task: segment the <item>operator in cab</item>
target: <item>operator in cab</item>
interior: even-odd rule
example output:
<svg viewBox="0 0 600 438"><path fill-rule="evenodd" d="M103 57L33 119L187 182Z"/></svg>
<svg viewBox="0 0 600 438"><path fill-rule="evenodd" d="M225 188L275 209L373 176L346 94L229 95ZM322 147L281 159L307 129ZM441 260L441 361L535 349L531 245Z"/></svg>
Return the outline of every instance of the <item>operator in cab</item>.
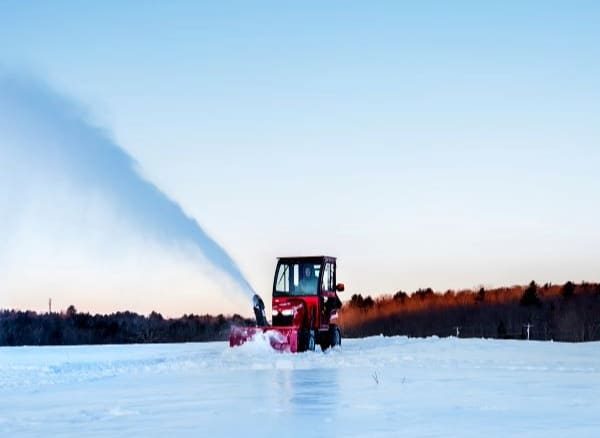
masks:
<svg viewBox="0 0 600 438"><path fill-rule="evenodd" d="M300 294L305 295L316 295L318 290L318 277L315 272L313 263L306 263L301 265L300 274L300 279L299 284Z"/></svg>

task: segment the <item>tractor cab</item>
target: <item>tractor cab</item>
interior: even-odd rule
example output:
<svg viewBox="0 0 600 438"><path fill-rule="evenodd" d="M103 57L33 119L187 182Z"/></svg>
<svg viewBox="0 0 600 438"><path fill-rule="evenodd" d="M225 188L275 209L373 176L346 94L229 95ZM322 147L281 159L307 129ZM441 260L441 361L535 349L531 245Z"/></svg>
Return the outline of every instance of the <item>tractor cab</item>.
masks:
<svg viewBox="0 0 600 438"><path fill-rule="evenodd" d="M333 318L335 324L337 316L337 310L342 306L336 291L342 291L344 286L336 283L336 259L332 257L318 256L320 257L287 257L278 259L273 286L272 313L273 326L288 326L294 324L294 318L304 318L304 321L296 320L297 325L301 323L316 330L328 330Z"/></svg>
<svg viewBox="0 0 600 438"><path fill-rule="evenodd" d="M259 332L269 335L273 347L280 350L298 351L313 350L318 343L323 350L341 344L341 334L338 325L338 311L342 304L336 292L344 291L344 285L336 282L336 257L315 256L311 257L280 257L276 265L272 294L272 325L268 325L264 310L264 302L256 294L254 298L254 310L258 327L233 330L230 339L230 346L240 345Z"/></svg>

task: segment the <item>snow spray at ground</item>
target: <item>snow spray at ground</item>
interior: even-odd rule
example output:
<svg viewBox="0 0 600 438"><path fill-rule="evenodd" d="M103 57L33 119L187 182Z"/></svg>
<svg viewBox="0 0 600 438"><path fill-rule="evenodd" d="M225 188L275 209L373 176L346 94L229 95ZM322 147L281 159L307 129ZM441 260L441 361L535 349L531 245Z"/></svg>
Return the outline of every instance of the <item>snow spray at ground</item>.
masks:
<svg viewBox="0 0 600 438"><path fill-rule="evenodd" d="M106 346L0 348L0 435L5 436L139 436L143 435L204 436L427 436L596 436L600 426L600 347L599 343L571 344L491 340L379 338L344 340L341 349L292 355L273 352L265 339L231 350L226 343Z"/></svg>
<svg viewBox="0 0 600 438"><path fill-rule="evenodd" d="M90 123L86 114L76 103L60 95L40 81L0 73L0 187L0 210L4 212L0 218L0 225L3 237L9 234L11 222L35 185L46 187L66 181L88 196L100 195L114 207L120 217L133 223L135 229L163 242L196 246L213 265L227 274L245 291L252 295L252 289L237 265L222 247L205 232L194 219L188 216L181 207L138 173L135 162L110 136L106 131ZM3 243L0 238L0 251Z"/></svg>

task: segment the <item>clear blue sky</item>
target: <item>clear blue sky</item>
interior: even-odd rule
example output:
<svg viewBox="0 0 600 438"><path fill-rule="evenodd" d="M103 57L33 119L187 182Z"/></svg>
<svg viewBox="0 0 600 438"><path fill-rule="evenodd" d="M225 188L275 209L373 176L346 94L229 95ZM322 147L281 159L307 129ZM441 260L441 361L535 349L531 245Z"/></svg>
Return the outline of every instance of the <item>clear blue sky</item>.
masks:
<svg viewBox="0 0 600 438"><path fill-rule="evenodd" d="M326 252L340 257L340 280L347 282L349 292L391 292L429 286L442 289L530 282L600 280L600 25L600 4L594 1L414 2L148 2L0 2L0 66L32 72L85 103L94 115L138 161L143 173L173 197L231 252L253 284L265 294L271 284L274 256Z"/></svg>

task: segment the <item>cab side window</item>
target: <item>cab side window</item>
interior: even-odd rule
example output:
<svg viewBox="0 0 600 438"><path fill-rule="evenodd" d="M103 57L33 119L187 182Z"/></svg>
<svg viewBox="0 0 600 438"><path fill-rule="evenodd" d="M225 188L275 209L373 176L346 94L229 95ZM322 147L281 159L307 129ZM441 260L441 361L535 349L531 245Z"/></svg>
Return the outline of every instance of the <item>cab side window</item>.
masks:
<svg viewBox="0 0 600 438"><path fill-rule="evenodd" d="M334 266L330 263L326 263L323 273L322 282L322 292L330 292L335 290L334 281Z"/></svg>

